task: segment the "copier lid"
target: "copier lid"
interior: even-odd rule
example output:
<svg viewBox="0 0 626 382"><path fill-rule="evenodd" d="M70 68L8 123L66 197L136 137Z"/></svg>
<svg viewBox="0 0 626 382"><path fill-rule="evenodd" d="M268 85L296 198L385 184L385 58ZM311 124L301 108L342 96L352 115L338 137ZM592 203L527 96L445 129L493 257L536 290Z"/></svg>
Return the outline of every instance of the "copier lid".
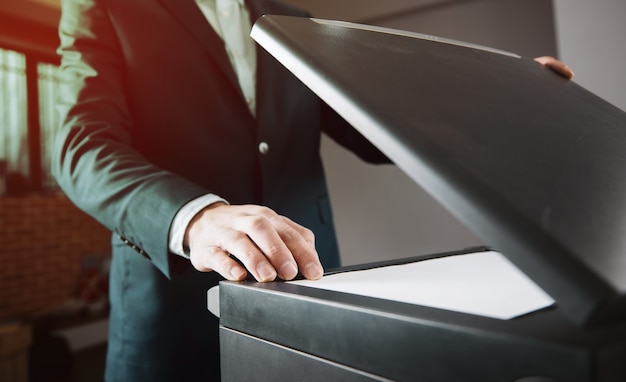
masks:
<svg viewBox="0 0 626 382"><path fill-rule="evenodd" d="M508 53L430 36L336 21L279 16L264 16L255 23L251 37L315 92L486 243L499 250L550 294L568 317L580 326L623 320L626 310L626 113L532 60Z"/></svg>

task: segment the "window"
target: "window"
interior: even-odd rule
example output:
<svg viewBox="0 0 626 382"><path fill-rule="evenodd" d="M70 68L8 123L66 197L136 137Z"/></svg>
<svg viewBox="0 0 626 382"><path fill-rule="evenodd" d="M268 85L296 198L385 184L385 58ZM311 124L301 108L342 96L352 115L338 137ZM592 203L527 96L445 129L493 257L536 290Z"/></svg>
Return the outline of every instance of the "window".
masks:
<svg viewBox="0 0 626 382"><path fill-rule="evenodd" d="M3 108L0 118L1 131L0 140L0 174L5 180L5 186L9 176L13 177L16 174L21 174L26 178L29 174L29 170L27 142L27 117L26 74L25 55L14 51L6 50L0 50L0 104Z"/></svg>
<svg viewBox="0 0 626 382"><path fill-rule="evenodd" d="M42 166L42 177L41 181L43 189L51 189L56 187L56 184L50 173L51 147L52 142L61 122L58 114L54 105L58 96L60 77L60 70L58 66L51 64L39 62L37 67L38 77L39 107L40 142Z"/></svg>
<svg viewBox="0 0 626 382"><path fill-rule="evenodd" d="M53 135L59 124L59 119L53 106L58 93L59 75L58 66L45 61L36 55L0 48L0 104L3 110L0 114L0 195L20 195L28 192L54 189L56 185L50 174L50 146Z"/></svg>

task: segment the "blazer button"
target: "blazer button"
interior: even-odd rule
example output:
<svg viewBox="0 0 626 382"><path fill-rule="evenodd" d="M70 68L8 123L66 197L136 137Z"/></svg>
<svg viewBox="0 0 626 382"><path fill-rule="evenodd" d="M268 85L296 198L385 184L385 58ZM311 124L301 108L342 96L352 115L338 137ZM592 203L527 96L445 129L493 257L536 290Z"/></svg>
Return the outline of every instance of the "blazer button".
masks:
<svg viewBox="0 0 626 382"><path fill-rule="evenodd" d="M258 149L261 154L266 155L269 151L269 146L266 142L263 142L259 143Z"/></svg>

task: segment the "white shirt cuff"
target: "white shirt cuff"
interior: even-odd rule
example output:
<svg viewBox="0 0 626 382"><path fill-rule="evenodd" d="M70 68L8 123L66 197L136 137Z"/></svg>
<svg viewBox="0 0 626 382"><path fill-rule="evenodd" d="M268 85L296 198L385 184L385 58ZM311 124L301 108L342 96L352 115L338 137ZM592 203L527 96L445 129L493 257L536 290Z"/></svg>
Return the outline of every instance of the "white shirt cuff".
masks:
<svg viewBox="0 0 626 382"><path fill-rule="evenodd" d="M185 250L183 245L185 233L189 224L196 214L208 206L215 203L220 202L228 204L228 202L219 196L212 194L206 194L190 201L183 206L174 217L169 234L169 250L173 253L189 259L189 255Z"/></svg>

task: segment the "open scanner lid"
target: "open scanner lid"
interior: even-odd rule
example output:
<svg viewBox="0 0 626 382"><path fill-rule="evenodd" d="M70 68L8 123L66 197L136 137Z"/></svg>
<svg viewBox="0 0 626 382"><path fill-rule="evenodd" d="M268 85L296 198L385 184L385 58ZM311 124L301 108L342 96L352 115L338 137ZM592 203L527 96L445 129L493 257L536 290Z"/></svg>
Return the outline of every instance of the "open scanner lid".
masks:
<svg viewBox="0 0 626 382"><path fill-rule="evenodd" d="M343 22L282 16L263 16L253 27L252 36L255 40L382 151L399 167L484 241L505 255L555 299L565 315L580 326L624 320L626 313L626 113L532 60L506 52L425 35Z"/></svg>

